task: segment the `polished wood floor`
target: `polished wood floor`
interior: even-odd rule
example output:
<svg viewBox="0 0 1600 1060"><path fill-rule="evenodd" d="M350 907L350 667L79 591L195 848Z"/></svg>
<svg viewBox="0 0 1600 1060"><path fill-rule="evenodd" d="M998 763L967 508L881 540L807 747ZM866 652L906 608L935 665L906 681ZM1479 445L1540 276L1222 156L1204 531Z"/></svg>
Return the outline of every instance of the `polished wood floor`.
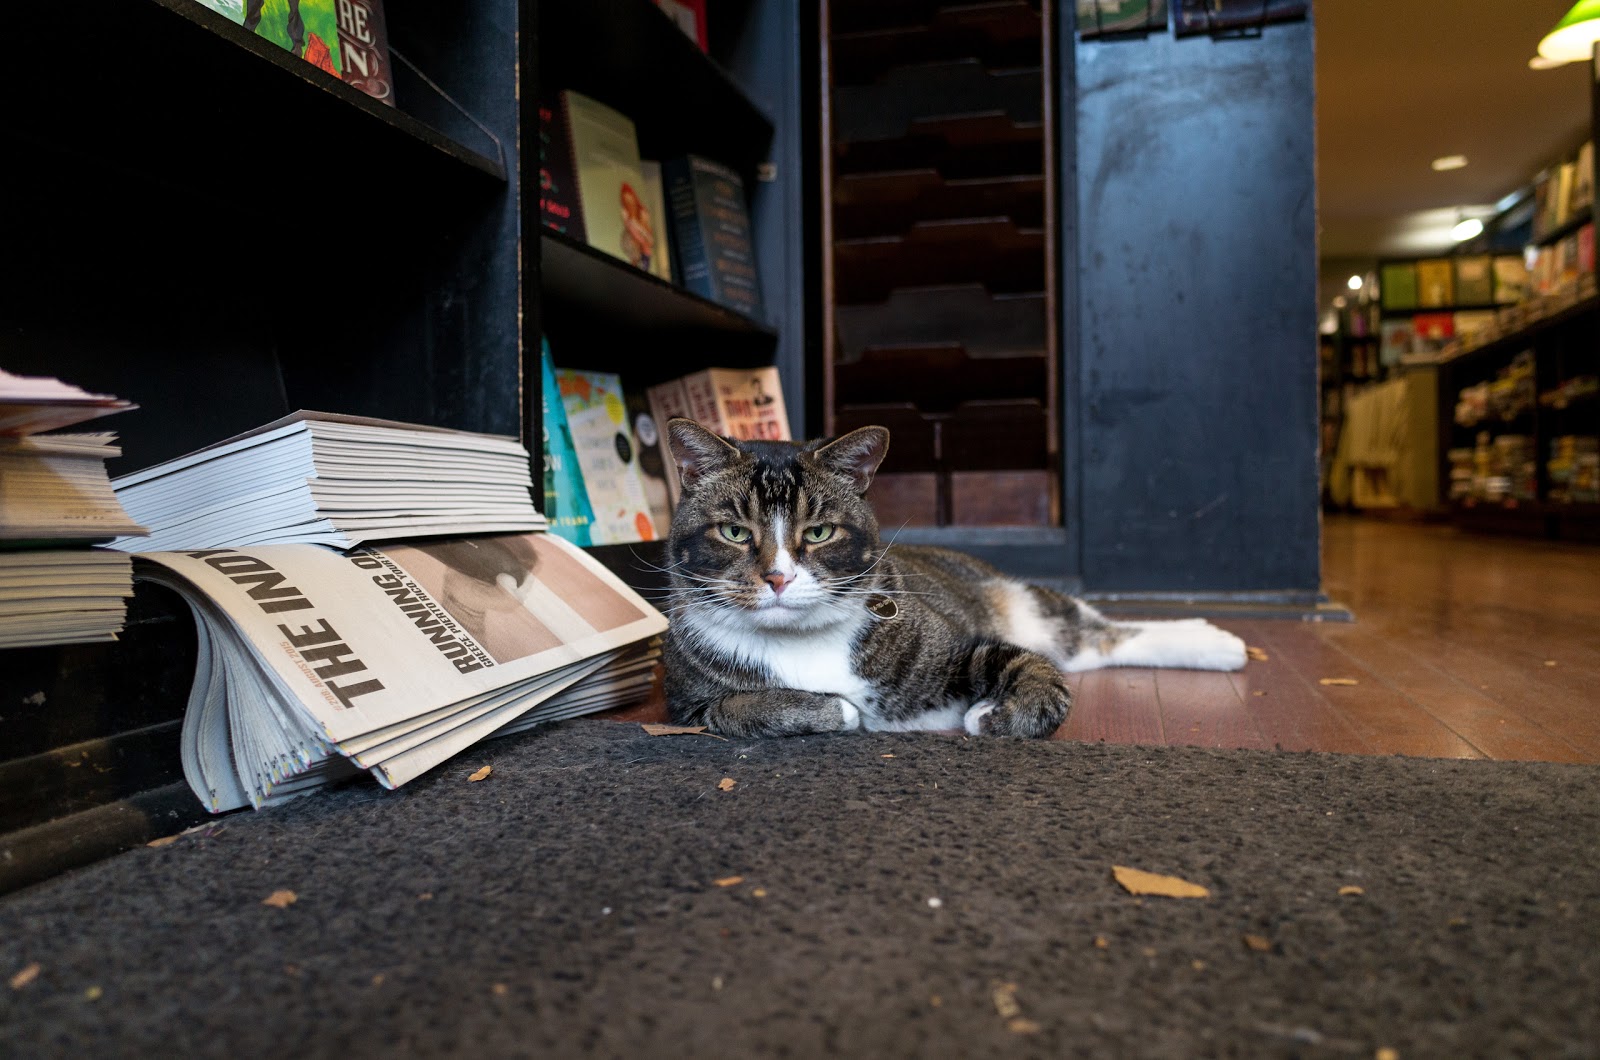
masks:
<svg viewBox="0 0 1600 1060"><path fill-rule="evenodd" d="M1135 744L1326 751L1435 757L1600 762L1600 548L1460 533L1451 527L1331 517L1324 526L1324 585L1327 596L1355 612L1354 623L1306 623L1278 620L1220 621L1263 655L1236 674L1120 669L1077 675L1075 711L1055 738ZM610 716L623 720L664 720L658 701Z"/></svg>

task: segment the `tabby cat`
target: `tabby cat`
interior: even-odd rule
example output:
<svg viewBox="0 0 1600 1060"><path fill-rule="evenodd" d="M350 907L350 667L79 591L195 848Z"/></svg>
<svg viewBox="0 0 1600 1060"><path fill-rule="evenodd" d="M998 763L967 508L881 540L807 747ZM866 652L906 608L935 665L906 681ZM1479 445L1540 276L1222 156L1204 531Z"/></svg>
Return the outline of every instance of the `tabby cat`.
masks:
<svg viewBox="0 0 1600 1060"><path fill-rule="evenodd" d="M1062 673L1117 665L1232 670L1244 666L1246 651L1240 639L1201 620L1114 623L1073 597L1012 579L977 559L950 550L884 544L865 493L887 451L890 433L882 427L864 427L831 441L731 443L689 419L668 423L668 440L684 486L669 534L670 624L666 645L666 695L672 720L732 736L772 736L848 730L962 729L973 733L1046 738L1066 719L1072 697Z"/></svg>

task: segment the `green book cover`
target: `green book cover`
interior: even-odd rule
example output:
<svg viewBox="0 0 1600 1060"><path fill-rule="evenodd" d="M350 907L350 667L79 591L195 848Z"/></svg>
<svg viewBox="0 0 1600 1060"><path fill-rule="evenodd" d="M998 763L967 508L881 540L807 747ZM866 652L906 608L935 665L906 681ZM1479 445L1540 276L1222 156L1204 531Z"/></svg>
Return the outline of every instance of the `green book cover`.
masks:
<svg viewBox="0 0 1600 1060"><path fill-rule="evenodd" d="M551 531L579 546L591 546L593 516L572 439L564 405L557 385L549 341L542 340L541 356L544 466L544 512Z"/></svg>
<svg viewBox="0 0 1600 1060"><path fill-rule="evenodd" d="M1385 310L1412 310L1418 308L1418 277L1415 262L1383 264L1380 274L1380 281L1382 305Z"/></svg>

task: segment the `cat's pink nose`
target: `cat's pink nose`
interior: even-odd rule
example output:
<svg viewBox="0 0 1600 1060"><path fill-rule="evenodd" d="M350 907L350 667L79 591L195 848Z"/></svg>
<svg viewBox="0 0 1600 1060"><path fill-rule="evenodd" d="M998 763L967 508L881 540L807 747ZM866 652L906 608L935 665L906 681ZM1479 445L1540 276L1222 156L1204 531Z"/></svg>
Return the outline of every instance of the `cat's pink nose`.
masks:
<svg viewBox="0 0 1600 1060"><path fill-rule="evenodd" d="M772 571L764 575L763 579L772 589L775 595L781 594L787 583L787 579L783 573L776 571Z"/></svg>

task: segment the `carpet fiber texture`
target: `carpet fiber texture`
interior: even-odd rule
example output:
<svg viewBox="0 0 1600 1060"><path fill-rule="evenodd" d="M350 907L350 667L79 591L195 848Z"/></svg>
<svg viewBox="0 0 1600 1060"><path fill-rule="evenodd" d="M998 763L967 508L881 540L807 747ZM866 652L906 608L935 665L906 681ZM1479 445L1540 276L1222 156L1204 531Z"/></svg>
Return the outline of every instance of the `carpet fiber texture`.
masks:
<svg viewBox="0 0 1600 1060"><path fill-rule="evenodd" d="M13 1055L606 1056L1375 1056L1600 1056L1600 768L1040 743L928 734L861 734L760 741L648 735L635 725L583 720L488 745L396 793L361 785L222 820L158 848L142 848L0 900L0 1052ZM1117 864L1181 877L1209 889L1208 898L1134 897L1112 879ZM263 904L277 891L293 891L293 904Z"/></svg>

